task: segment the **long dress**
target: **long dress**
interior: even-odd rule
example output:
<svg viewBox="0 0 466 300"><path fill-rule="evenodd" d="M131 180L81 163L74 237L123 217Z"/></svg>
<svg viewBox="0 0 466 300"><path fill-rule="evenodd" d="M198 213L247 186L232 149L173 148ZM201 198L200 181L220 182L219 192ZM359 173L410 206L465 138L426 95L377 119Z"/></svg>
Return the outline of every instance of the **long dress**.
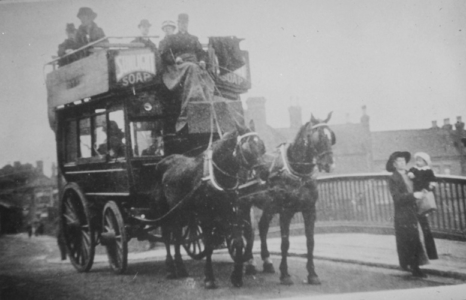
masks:
<svg viewBox="0 0 466 300"><path fill-rule="evenodd" d="M413 190L412 183L405 173L394 171L389 180L389 187L394 203L395 211L394 222L397 250L399 259L399 263L402 268L407 268L408 266L415 267L429 263L427 252L433 252L427 250L423 231L418 219L416 204L416 200L413 194Z"/></svg>

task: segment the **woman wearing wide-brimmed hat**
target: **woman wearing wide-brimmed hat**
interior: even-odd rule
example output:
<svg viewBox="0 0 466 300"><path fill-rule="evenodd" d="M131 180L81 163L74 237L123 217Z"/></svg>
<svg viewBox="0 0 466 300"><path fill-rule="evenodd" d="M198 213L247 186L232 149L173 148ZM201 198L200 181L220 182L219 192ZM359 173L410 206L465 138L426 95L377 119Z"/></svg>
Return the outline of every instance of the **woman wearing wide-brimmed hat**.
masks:
<svg viewBox="0 0 466 300"><path fill-rule="evenodd" d="M422 230L418 220L416 200L422 198L422 192L413 192L413 184L407 175L406 166L411 157L410 152L398 151L391 154L386 164L386 170L393 173L389 180L389 187L394 203L395 210L394 221L397 249L400 267L405 270L411 270L414 276L423 278L427 277L418 266L428 263L428 260L424 244Z"/></svg>

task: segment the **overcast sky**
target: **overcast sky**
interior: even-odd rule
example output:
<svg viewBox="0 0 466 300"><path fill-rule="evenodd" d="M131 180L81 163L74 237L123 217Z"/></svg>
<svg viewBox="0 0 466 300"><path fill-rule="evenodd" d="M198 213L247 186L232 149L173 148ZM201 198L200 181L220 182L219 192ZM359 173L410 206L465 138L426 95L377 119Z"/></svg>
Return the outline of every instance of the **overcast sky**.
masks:
<svg viewBox="0 0 466 300"><path fill-rule="evenodd" d="M33 162L42 158L48 164L56 158L53 132L48 127L43 65L57 52L57 45L65 39L65 24L71 22L80 25L76 15L80 6L88 6L98 13L96 23L110 36L138 35L137 23L145 17L153 24L151 34L162 35L160 24L167 19L176 20L178 14L184 12L190 14L190 32L204 39L208 36L235 35L246 39L241 47L249 51L253 88L243 97L262 96L266 98L268 123L276 128L288 126L287 106L299 104L303 109L303 119L309 118L311 110L316 116L324 117L329 111L334 111L333 123L344 123L348 113L352 122L359 122L361 105L367 105L372 130L391 130L429 127L432 120L438 120L440 125L448 116L454 124L457 115L466 118L466 1L406 1L345 0L335 1L246 0L150 1L0 1L0 167L12 161Z"/></svg>

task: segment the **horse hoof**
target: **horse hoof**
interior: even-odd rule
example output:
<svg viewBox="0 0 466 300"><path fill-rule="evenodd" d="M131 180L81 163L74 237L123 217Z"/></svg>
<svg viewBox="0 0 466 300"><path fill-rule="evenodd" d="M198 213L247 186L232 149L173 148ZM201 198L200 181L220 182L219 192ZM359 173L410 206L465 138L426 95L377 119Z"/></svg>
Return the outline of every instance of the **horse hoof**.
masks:
<svg viewBox="0 0 466 300"><path fill-rule="evenodd" d="M289 276L281 277L280 279L280 283L283 285L292 285L294 284L291 278L291 276L287 275Z"/></svg>
<svg viewBox="0 0 466 300"><path fill-rule="evenodd" d="M321 283L321 282L317 276L308 276L307 283L311 285L320 285Z"/></svg>
<svg viewBox="0 0 466 300"><path fill-rule="evenodd" d="M275 273L275 271L274 267L272 263L264 263L263 266L263 272L266 273L271 273L271 274Z"/></svg>
<svg viewBox="0 0 466 300"><path fill-rule="evenodd" d="M247 265L245 269L245 275L255 275L257 274L257 270L254 265Z"/></svg>
<svg viewBox="0 0 466 300"><path fill-rule="evenodd" d="M241 280L236 280L232 278L231 281L233 285L233 286L238 288L243 286L243 281Z"/></svg>
<svg viewBox="0 0 466 300"><path fill-rule="evenodd" d="M208 289L216 289L217 287L216 283L214 282L216 281L206 281L205 284L205 288Z"/></svg>

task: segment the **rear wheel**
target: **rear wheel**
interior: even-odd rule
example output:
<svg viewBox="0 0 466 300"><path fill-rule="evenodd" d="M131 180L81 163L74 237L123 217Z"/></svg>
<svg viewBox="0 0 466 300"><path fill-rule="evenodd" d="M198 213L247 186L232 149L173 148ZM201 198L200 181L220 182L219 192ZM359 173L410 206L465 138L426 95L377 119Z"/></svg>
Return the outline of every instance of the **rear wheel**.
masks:
<svg viewBox="0 0 466 300"><path fill-rule="evenodd" d="M206 250L205 245L203 239L203 233L202 229L196 221L192 220L187 226L183 228L183 246L189 256L195 260L199 260L203 259L206 255Z"/></svg>
<svg viewBox="0 0 466 300"><path fill-rule="evenodd" d="M101 238L102 244L106 246L110 266L113 271L118 274L124 273L127 267L127 263L128 249L127 245L128 241L124 221L121 212L117 204L113 201L109 201L105 206L103 212L103 222Z"/></svg>
<svg viewBox="0 0 466 300"><path fill-rule="evenodd" d="M67 185L64 189L60 207L60 223L67 252L71 262L78 272L86 272L90 270L93 263L95 251L95 230L92 225L90 212L87 201L83 193L77 184L72 183Z"/></svg>

